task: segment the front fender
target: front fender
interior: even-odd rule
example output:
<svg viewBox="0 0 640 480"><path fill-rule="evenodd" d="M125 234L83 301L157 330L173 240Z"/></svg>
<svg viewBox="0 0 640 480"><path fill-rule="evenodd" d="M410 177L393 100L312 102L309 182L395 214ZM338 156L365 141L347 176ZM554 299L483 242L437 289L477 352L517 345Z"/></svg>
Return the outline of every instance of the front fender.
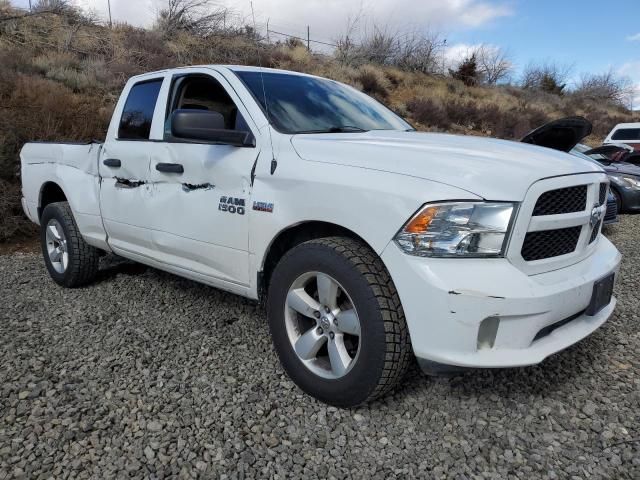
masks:
<svg viewBox="0 0 640 480"><path fill-rule="evenodd" d="M463 190L448 185L419 178L355 167L307 161L296 158L279 159L276 175L258 173L254 182L253 201L273 204L273 210L269 212L251 209L250 214L250 229L249 248L252 268L259 272L271 244L280 232L297 224L312 221L325 222L347 229L363 239L379 255L402 226L420 206L427 202L456 199L467 200L481 200L481 198Z"/></svg>

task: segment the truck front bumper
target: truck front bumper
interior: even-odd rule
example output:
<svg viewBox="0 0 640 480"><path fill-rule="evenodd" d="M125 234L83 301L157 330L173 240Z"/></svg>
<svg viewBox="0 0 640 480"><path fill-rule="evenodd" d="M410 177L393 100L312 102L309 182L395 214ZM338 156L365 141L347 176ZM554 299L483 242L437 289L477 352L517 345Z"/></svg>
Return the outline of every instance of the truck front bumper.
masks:
<svg viewBox="0 0 640 480"><path fill-rule="evenodd" d="M437 364L461 367L493 368L532 365L588 336L609 318L615 307L615 298L594 316L584 314L590 303L595 282L614 272L617 276L621 255L609 240L600 235L597 247L591 256L573 265L554 271L528 276L505 259L441 259L416 257L403 253L394 242L390 243L381 256L390 272L400 296L410 332L414 352L421 364Z"/></svg>

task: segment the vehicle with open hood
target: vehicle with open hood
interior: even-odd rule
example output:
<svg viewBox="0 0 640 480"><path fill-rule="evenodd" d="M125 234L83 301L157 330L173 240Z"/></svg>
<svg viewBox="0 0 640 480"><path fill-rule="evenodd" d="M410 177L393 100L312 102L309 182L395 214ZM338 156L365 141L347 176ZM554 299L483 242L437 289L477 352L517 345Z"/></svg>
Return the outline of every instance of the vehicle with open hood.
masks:
<svg viewBox="0 0 640 480"><path fill-rule="evenodd" d="M501 368L536 364L591 334L610 317L617 303L612 292L622 256L601 232L609 182L600 166L561 152L522 143L476 137L416 132L408 123L364 93L335 81L293 72L238 66L197 66L149 73L129 79L115 108L104 144L26 143L21 152L24 211L40 228L44 263L54 281L65 287L84 286L96 277L100 255L109 252L249 298L265 302L270 334L285 371L301 389L325 402L345 408L383 396L397 385L415 358L428 373L453 368ZM255 368L264 368L267 353L256 351Z"/></svg>
<svg viewBox="0 0 640 480"><path fill-rule="evenodd" d="M606 144L593 148L589 148L582 153L595 159L598 160L629 163L635 165L640 165L640 150L636 150L632 147L626 144L618 143L612 143L610 144Z"/></svg>
<svg viewBox="0 0 640 480"><path fill-rule="evenodd" d="M599 161L600 153L588 157L587 152L582 152L579 142L592 133L592 125L586 118L575 116L551 121L535 129L522 138L521 142L528 143L573 154L606 169L603 163ZM618 222L617 215L620 208L620 203L617 196L613 193L612 186L607 196L607 207L604 221L605 225ZM608 152L612 151L611 146L603 148ZM618 179L609 177L612 183ZM616 152L621 147L615 147Z"/></svg>
<svg viewBox="0 0 640 480"><path fill-rule="evenodd" d="M611 160L601 153L597 153L599 149L592 149L588 146L583 144L578 144L571 152L577 155L581 155L591 160L596 162L607 172L611 185L610 189L616 200L617 205L619 212L631 212L640 211L640 166L622 161Z"/></svg>

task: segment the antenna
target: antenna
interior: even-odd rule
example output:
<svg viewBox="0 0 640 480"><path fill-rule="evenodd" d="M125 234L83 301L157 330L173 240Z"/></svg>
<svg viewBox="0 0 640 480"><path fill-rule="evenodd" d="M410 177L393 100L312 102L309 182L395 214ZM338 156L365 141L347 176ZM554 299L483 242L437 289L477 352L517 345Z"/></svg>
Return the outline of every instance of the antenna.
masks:
<svg viewBox="0 0 640 480"><path fill-rule="evenodd" d="M273 175L277 166L277 162L274 155L273 143L268 103L267 99L261 58L259 41L257 35L257 28L252 0L250 2L254 32L253 31L255 39L258 58L258 62L260 70L261 81L266 115L268 123L267 127L269 135L272 157L270 171L271 175Z"/></svg>

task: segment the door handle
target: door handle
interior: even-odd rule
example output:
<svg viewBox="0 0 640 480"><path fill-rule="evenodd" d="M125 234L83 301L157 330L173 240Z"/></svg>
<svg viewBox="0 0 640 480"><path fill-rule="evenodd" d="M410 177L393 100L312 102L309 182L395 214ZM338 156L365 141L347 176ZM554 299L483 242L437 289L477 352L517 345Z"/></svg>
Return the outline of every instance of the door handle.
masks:
<svg viewBox="0 0 640 480"><path fill-rule="evenodd" d="M184 173L183 165L176 163L157 163L155 167L157 171L168 173L175 173L180 174Z"/></svg>
<svg viewBox="0 0 640 480"><path fill-rule="evenodd" d="M115 168L120 168L121 166L121 160L117 159L110 158L104 160L103 163L105 166Z"/></svg>

